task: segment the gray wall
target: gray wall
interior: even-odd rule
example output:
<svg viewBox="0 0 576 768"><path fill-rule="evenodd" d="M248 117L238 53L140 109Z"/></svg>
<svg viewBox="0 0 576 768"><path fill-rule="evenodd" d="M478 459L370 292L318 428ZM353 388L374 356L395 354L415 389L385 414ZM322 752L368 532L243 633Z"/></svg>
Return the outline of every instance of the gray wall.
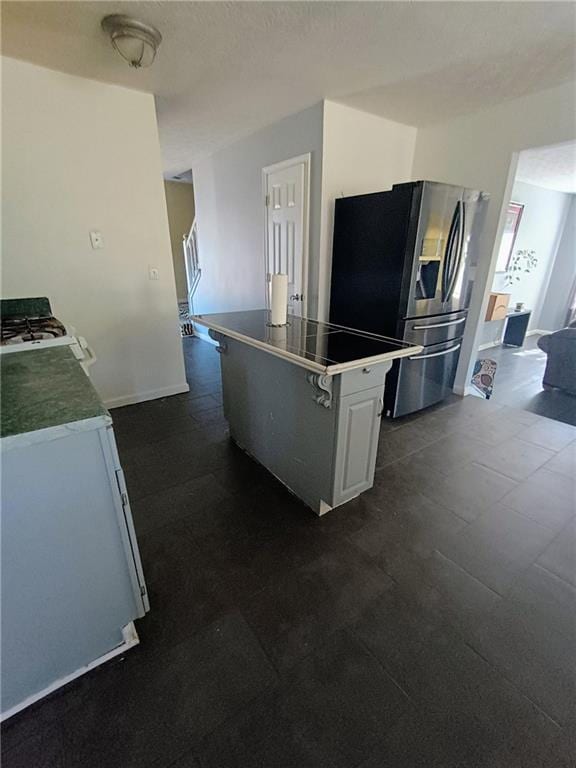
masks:
<svg viewBox="0 0 576 768"><path fill-rule="evenodd" d="M321 103L290 116L223 149L198 163L193 170L197 225L202 275L195 304L197 311L202 313L256 308L265 306L264 233L264 214L262 184L262 167L307 153L311 153L309 293L309 315L314 316L317 304L322 163L323 107Z"/></svg>
<svg viewBox="0 0 576 768"><path fill-rule="evenodd" d="M186 300L188 295L186 272L182 241L183 235L189 233L194 217L194 191L191 183L172 181L165 181L164 184L174 270L177 298L181 300Z"/></svg>
<svg viewBox="0 0 576 768"><path fill-rule="evenodd" d="M568 276L571 267L574 274L574 232L572 227L572 266L568 252L560 258L560 250L572 201L573 195L516 181L510 199L525 205L513 250L535 250L538 261L537 267L530 273L521 275L521 280L510 286L505 285L505 273L495 273L491 290L511 294L510 309L521 300L532 312L528 330L554 330L549 324L550 315L565 314L565 310L557 308L558 303L567 308L570 286L574 278ZM504 321L483 322L480 344L500 343L504 329ZM560 264L557 277L552 285L557 263ZM561 283L566 279L569 283L563 292ZM567 252L571 246L567 243Z"/></svg>
<svg viewBox="0 0 576 768"><path fill-rule="evenodd" d="M576 278L576 195L571 195L571 201L564 228L542 307L540 318L540 328L547 330L557 330L565 325L570 297Z"/></svg>
<svg viewBox="0 0 576 768"><path fill-rule="evenodd" d="M523 204L524 208L513 251L524 250L534 250L538 260L536 268L530 273L520 273L520 280L507 288L504 281L505 273L495 273L492 290L511 293L510 307L522 301L532 312L528 329L546 329L541 320L541 311L558 250L572 196L568 194L515 180L511 200Z"/></svg>

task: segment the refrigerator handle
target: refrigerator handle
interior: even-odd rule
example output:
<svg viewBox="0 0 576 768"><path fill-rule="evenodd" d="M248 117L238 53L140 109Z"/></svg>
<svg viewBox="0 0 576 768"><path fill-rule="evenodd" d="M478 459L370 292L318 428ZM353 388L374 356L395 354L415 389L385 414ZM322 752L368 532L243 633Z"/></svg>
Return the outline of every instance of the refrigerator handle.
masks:
<svg viewBox="0 0 576 768"><path fill-rule="evenodd" d="M463 317L452 321L432 324L424 325L413 325L411 329L415 331L420 330L424 330L440 328L457 325L465 322L466 318L467 317Z"/></svg>
<svg viewBox="0 0 576 768"><path fill-rule="evenodd" d="M465 230L465 205L464 201L459 201L460 211L458 233L458 243L456 260L453 266L451 274L449 278L446 300L450 300L454 291L458 274L462 263L464 246Z"/></svg>
<svg viewBox="0 0 576 768"><path fill-rule="evenodd" d="M454 245L454 241L458 231L458 226L460 210L460 200L455 207L445 248L444 259L442 267L441 290L441 301L444 303L447 299L448 288L451 272L452 256Z"/></svg>
<svg viewBox="0 0 576 768"><path fill-rule="evenodd" d="M457 345L446 350L438 352L421 355L411 356L408 357L409 360L419 360L437 357L443 356L449 354L458 350L461 346L461 344L457 344Z"/></svg>

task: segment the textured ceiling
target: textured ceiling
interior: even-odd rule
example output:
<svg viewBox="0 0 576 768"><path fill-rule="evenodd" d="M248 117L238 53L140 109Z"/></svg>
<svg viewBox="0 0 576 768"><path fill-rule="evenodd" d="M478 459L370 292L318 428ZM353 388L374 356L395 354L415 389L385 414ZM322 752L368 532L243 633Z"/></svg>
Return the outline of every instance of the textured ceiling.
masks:
<svg viewBox="0 0 576 768"><path fill-rule="evenodd" d="M546 188L563 192L576 194L576 142L568 142L559 145L530 149L520 153L516 174L516 180Z"/></svg>
<svg viewBox="0 0 576 768"><path fill-rule="evenodd" d="M156 93L164 167L168 173L187 169L199 158L236 139L327 97L402 122L421 125L467 112L571 79L574 72L574 26L576 6L569 2L304 2L104 2L2 2L2 53L62 71ZM127 12L158 27L165 38L152 69L133 71L115 54L100 27L101 17L112 12Z"/></svg>

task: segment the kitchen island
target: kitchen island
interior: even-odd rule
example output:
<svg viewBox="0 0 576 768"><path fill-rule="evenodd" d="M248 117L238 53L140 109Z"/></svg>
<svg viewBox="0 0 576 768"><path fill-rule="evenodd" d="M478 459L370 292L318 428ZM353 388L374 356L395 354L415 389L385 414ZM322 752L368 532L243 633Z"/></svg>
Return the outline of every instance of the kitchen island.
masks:
<svg viewBox="0 0 576 768"><path fill-rule="evenodd" d="M95 666L124 651L139 641L132 621L144 615L149 606L125 483L113 434L112 419L69 346L57 346L10 353L1 357L2 408L0 430L2 497L2 628L1 632L3 663L2 720Z"/></svg>
<svg viewBox="0 0 576 768"><path fill-rule="evenodd" d="M393 339L289 315L286 326L271 326L269 310L246 311L195 316L194 321L208 329L220 352L225 416L229 423L232 440L273 474L297 496L319 515L350 500L371 487L373 482L386 375L395 359L418 354L422 347Z"/></svg>

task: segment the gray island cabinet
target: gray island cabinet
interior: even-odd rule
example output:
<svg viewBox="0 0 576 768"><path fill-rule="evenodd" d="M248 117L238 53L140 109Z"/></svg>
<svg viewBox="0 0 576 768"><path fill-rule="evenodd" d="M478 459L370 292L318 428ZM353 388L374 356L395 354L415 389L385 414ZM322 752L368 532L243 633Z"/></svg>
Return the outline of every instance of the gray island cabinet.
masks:
<svg viewBox="0 0 576 768"><path fill-rule="evenodd" d="M319 515L352 499L371 487L373 482L386 375L396 358L416 354L422 348L400 341L289 315L287 326L271 327L267 310L248 311L195 316L195 323L207 327L220 352L225 416L229 423L231 436L238 445L264 466Z"/></svg>

